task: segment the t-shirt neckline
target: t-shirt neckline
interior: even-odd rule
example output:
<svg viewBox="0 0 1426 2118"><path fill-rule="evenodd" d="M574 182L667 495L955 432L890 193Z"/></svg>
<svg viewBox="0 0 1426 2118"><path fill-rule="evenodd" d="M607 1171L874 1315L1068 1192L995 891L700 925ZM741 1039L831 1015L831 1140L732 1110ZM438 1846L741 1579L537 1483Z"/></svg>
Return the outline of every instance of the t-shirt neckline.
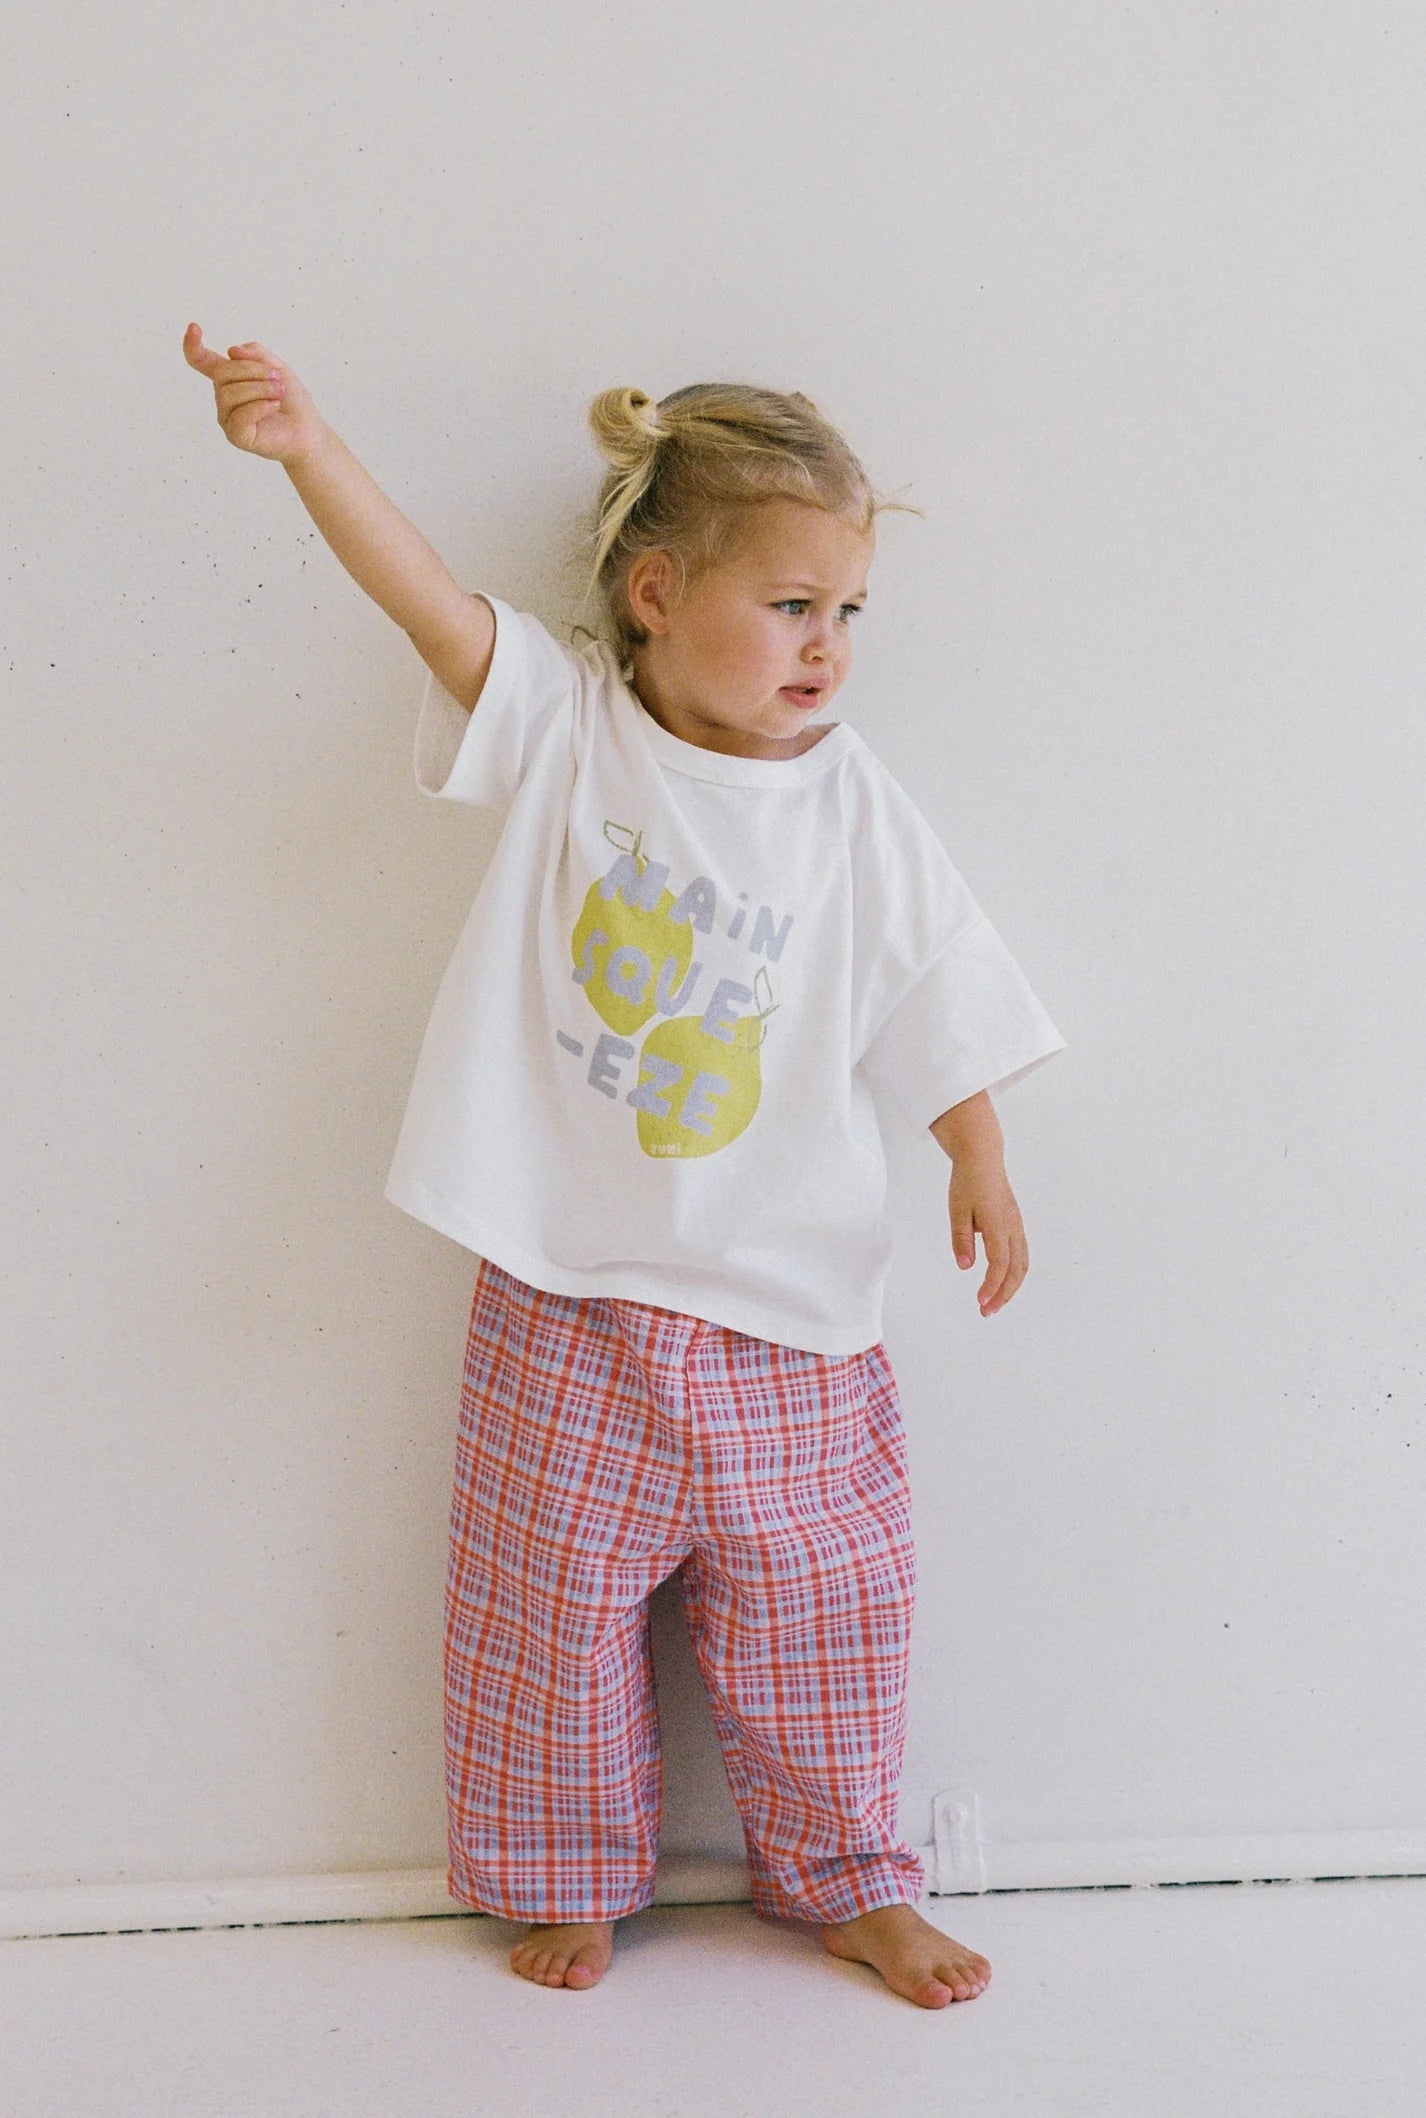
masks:
<svg viewBox="0 0 1426 2118"><path fill-rule="evenodd" d="M654 719L610 656L611 676L628 714L635 721L651 754L660 764L694 778L729 785L760 787L785 787L820 774L849 752L858 738L847 723L836 723L818 742L802 753L786 758L756 758L709 750L677 737Z"/></svg>

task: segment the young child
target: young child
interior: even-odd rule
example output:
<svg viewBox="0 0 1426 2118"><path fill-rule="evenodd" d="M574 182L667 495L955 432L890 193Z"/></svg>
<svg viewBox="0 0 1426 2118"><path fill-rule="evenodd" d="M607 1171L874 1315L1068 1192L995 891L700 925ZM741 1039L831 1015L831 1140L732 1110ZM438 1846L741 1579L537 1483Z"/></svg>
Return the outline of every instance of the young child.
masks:
<svg viewBox="0 0 1426 2118"><path fill-rule="evenodd" d="M420 791L493 810L503 822L490 864L433 1005L385 1196L479 1256L463 1371L443 1643L450 1892L461 1904L531 1924L509 1959L521 1976L551 1986L592 1986L611 1962L613 1922L652 1903L661 1782L647 1599L675 1570L745 1834L756 1913L817 1924L830 1952L874 1966L894 1991L927 2008L980 1994L991 1965L918 1914L925 1875L896 1828L915 1568L901 1405L879 1331L890 1235L880 1114L892 1107L948 1153L951 1243L963 1268L985 1242L984 1315L1000 1310L1024 1280L1029 1255L991 1098L1065 1045L924 817L851 727L817 717L846 679L882 502L844 441L806 397L739 385L603 392L589 414L608 465L592 544L605 633L579 652L493 594L466 593L323 420L294 372L254 341L215 354L189 324L185 358L211 381L228 441L281 463L332 550L429 665L413 753Z"/></svg>

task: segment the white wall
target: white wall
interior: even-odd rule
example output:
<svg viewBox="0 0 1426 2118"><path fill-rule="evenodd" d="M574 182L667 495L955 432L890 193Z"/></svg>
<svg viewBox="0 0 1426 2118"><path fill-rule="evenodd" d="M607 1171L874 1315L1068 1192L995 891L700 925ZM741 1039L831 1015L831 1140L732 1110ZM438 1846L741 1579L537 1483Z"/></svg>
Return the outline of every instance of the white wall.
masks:
<svg viewBox="0 0 1426 2118"><path fill-rule="evenodd" d="M902 1827L926 1844L937 1794L975 1806L990 1843L1421 1827L1423 1402L1421 326L1424 16L1409 0L1288 5L924 4L339 5L50 9L16 0L7 35L4 979L9 1056L4 1476L0 1880L31 1886L434 1866L444 1861L439 1664L445 1516L473 1257L385 1204L381 1190L428 1009L490 846L483 819L418 795L409 761L422 666L323 546L281 470L231 450L179 345L191 316L214 344L265 339L456 572L561 626L575 616L573 522L599 478L583 410L598 388L738 377L808 391L924 518L884 516L855 672L837 705L916 795L1070 1044L1000 1105L1032 1268L1011 1306L985 1321L948 1253L945 1162L929 1139L895 1143L901 1243L886 1324L910 1425L922 1579ZM666 1844L739 1850L739 1838L669 1586L657 1613L670 1742Z"/></svg>

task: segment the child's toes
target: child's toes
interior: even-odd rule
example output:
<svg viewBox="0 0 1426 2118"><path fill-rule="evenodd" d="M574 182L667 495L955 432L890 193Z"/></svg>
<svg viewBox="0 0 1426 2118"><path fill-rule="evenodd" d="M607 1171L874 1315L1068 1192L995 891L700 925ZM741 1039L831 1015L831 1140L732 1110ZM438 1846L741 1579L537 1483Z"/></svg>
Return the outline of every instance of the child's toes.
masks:
<svg viewBox="0 0 1426 2118"><path fill-rule="evenodd" d="M974 1997L980 1988L980 1981L968 1965L957 1962L939 1963L936 1968L936 1977L956 2000L964 2000Z"/></svg>

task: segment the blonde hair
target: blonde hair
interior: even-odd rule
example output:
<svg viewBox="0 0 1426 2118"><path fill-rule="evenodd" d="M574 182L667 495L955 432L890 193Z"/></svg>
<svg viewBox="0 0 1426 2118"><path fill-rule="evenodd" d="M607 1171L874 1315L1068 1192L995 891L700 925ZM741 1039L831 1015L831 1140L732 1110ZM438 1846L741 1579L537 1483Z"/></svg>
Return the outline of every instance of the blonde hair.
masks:
<svg viewBox="0 0 1426 2118"><path fill-rule="evenodd" d="M607 389L591 401L588 417L598 446L609 465L591 525L592 561L584 602L597 592L607 633L627 669L633 649L648 637L633 618L625 590L629 567L644 550L667 549L677 565L680 600L698 575L736 550L748 507L774 499L794 500L845 516L865 532L881 510L921 511L875 493L863 468L838 431L807 397L734 382L687 385L655 403L642 389Z"/></svg>

